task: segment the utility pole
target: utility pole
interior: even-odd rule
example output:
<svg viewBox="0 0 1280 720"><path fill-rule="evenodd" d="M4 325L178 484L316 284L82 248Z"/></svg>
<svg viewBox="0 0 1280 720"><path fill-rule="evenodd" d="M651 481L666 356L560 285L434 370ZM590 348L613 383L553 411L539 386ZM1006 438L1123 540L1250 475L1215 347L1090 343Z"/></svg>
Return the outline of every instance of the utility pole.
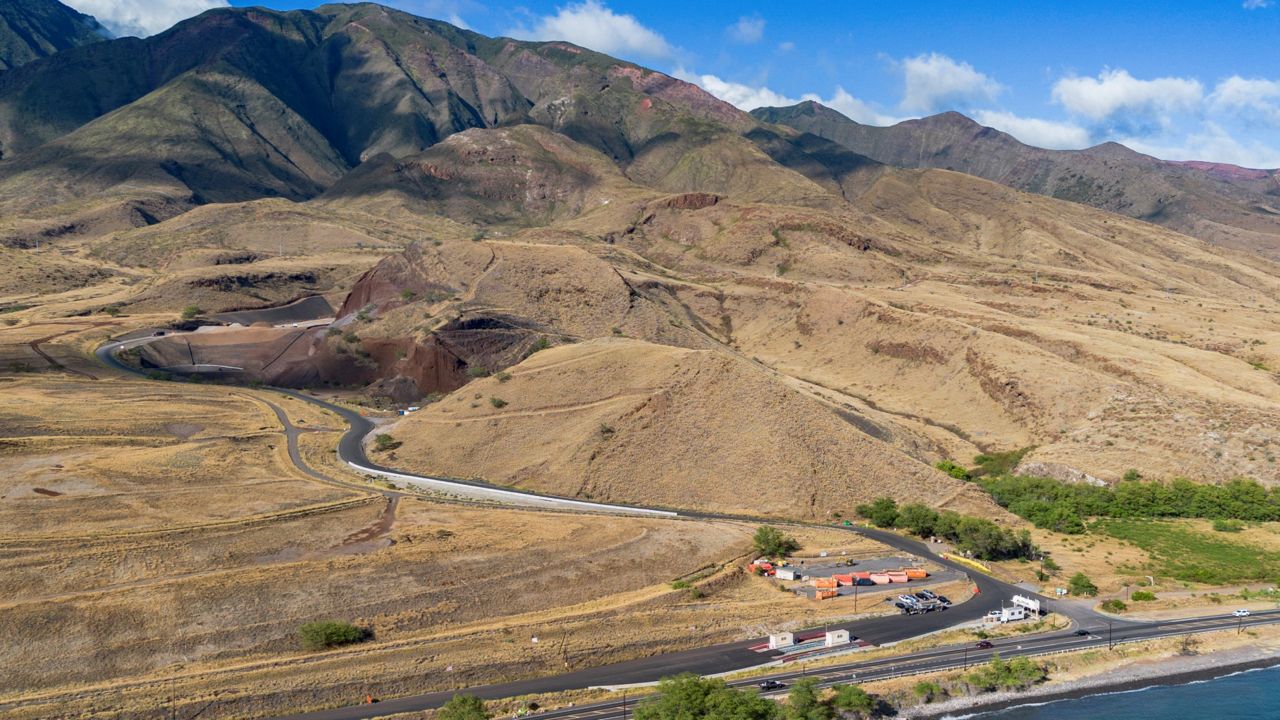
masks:
<svg viewBox="0 0 1280 720"><path fill-rule="evenodd" d="M968 664L967 662L968 648L967 644L964 648L964 653L963 668L967 670Z"/></svg>
<svg viewBox="0 0 1280 720"><path fill-rule="evenodd" d="M1110 651L1114 648L1113 637L1113 622L1110 620L1108 620L1108 646Z"/></svg>
<svg viewBox="0 0 1280 720"><path fill-rule="evenodd" d="M627 700L626 691L624 688L622 696L622 720L626 720L627 716Z"/></svg>

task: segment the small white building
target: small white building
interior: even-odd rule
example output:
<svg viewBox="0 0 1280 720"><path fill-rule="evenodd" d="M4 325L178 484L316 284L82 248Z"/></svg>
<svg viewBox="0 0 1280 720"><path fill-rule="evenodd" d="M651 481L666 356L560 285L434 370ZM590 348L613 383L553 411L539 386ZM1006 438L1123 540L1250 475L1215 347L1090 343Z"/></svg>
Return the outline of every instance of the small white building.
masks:
<svg viewBox="0 0 1280 720"><path fill-rule="evenodd" d="M786 632L786 633L771 634L769 637L769 649L778 649L793 646L795 643L793 633Z"/></svg>
<svg viewBox="0 0 1280 720"><path fill-rule="evenodd" d="M994 611L989 615L997 622L1002 623L1006 623L1014 621L1023 620L1027 617L1027 613L1026 608L1019 606L1013 606L1009 607L1003 607L998 611Z"/></svg>
<svg viewBox="0 0 1280 720"><path fill-rule="evenodd" d="M833 647L850 643L850 633L846 630L836 630L832 631L826 631L824 647Z"/></svg>
<svg viewBox="0 0 1280 720"><path fill-rule="evenodd" d="M800 571L795 568L786 567L788 568L778 568L775 573L775 577L780 580L802 580L803 576Z"/></svg>

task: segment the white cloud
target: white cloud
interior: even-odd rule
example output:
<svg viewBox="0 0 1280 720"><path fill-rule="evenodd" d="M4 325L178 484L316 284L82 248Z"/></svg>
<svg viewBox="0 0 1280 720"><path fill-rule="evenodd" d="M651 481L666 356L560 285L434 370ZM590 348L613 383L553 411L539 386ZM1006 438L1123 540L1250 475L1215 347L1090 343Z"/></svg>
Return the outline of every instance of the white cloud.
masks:
<svg viewBox="0 0 1280 720"><path fill-rule="evenodd" d="M92 15L117 36L135 36L144 37L164 31L180 21L196 15L209 9L228 6L227 0L68 0L68 4L81 12Z"/></svg>
<svg viewBox="0 0 1280 720"><path fill-rule="evenodd" d="M761 107L778 107L794 105L802 101L814 101L834 109L849 118L865 124L890 125L901 119L880 113L872 105L854 97L842 87L837 87L831 98L824 98L814 93L808 93L799 98L790 97L764 86L756 86L727 81L714 75L698 75L682 69L673 72L674 76L697 85L712 95L746 111Z"/></svg>
<svg viewBox="0 0 1280 720"><path fill-rule="evenodd" d="M660 34L642 24L632 15L615 13L597 0L587 0L558 8L556 14L540 17L532 28L518 27L507 31L507 35L519 39L568 41L602 53L653 58L668 58L674 56L674 49Z"/></svg>
<svg viewBox="0 0 1280 720"><path fill-rule="evenodd" d="M900 107L907 112L934 113L940 110L962 108L974 103L993 101L1003 88L998 82L973 68L970 64L956 61L940 53L931 53L903 60L901 66L905 81L904 95Z"/></svg>
<svg viewBox="0 0 1280 720"><path fill-rule="evenodd" d="M974 113L974 119L981 124L1006 132L1028 145L1052 149L1080 149L1091 145L1090 132L1085 128L1071 123L1021 117L1009 112L989 110L981 110Z"/></svg>
<svg viewBox="0 0 1280 720"><path fill-rule="evenodd" d="M1120 142L1140 152L1164 159L1175 160L1199 160L1233 164L1248 168L1269 169L1280 168L1280 150L1257 140L1243 141L1237 139L1221 126L1212 122L1206 122L1200 130L1192 133L1181 139L1162 142L1139 138L1120 138Z"/></svg>
<svg viewBox="0 0 1280 720"><path fill-rule="evenodd" d="M729 26L726 31L732 39L738 42L747 44L759 42L763 38L766 21L760 16L743 16L735 23Z"/></svg>
<svg viewBox="0 0 1280 720"><path fill-rule="evenodd" d="M781 52L786 53L790 52L795 49L796 46L794 42L790 41L784 41L777 46L777 49Z"/></svg>
<svg viewBox="0 0 1280 720"><path fill-rule="evenodd" d="M1244 0L1243 4L1243 8L1250 10L1267 8L1273 4L1273 0Z"/></svg>
<svg viewBox="0 0 1280 720"><path fill-rule="evenodd" d="M811 100L832 108L854 121L865 124L884 126L895 124L905 119L884 114L876 110L874 106L849 94L844 88L838 86L831 98L824 99L815 94L807 94L803 96L802 100Z"/></svg>
<svg viewBox="0 0 1280 720"><path fill-rule="evenodd" d="M763 86L753 86L724 80L714 75L697 75L681 69L673 73L676 77L695 84L714 96L743 110L750 110L760 107L786 106L797 104L799 100L788 97Z"/></svg>
<svg viewBox="0 0 1280 720"><path fill-rule="evenodd" d="M1137 79L1123 69L1103 71L1098 77L1069 77L1060 79L1053 87L1052 98L1069 112L1099 123L1113 124L1133 132L1145 132L1153 123L1167 128L1172 114L1194 112L1203 100L1204 88L1197 79L1169 77L1146 80Z"/></svg>
<svg viewBox="0 0 1280 720"><path fill-rule="evenodd" d="M1280 124L1280 81L1261 79L1247 79L1236 75L1218 83L1213 92L1208 96L1208 105L1211 112L1240 116L1246 119L1259 119Z"/></svg>

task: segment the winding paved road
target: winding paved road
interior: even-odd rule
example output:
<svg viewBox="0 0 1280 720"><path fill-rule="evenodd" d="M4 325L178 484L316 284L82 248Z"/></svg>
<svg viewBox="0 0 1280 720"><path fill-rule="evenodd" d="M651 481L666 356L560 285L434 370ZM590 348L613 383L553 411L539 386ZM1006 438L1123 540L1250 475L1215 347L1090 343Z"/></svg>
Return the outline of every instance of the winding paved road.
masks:
<svg viewBox="0 0 1280 720"><path fill-rule="evenodd" d="M694 520L775 521L765 518L589 502L488 485L472 481L416 475L381 466L368 458L363 442L375 424L354 411L286 388L272 390L333 412L350 426L337 443L338 457L356 470L411 485L482 500L496 500L538 507L618 514L650 515ZM606 686L648 683L682 671L712 676L769 663L773 655L752 650L762 639L753 639L683 651L575 671L559 675L469 688L466 692L488 699ZM970 576L978 592L973 598L945 612L909 616L891 615L826 626L830 629L847 629L853 637L877 645L892 643L975 621L1006 603L1013 594L1035 594L983 574L971 575L967 567L937 556L929 545L890 532L862 527L846 527L851 531L913 556L920 557ZM372 705L361 705L286 716L290 720L354 720L435 708L447 701L456 691L445 691L399 698ZM117 350L149 341L146 337L103 344L95 353L103 363L127 373L140 374L115 358ZM297 429L279 407L268 403L280 418L289 439L290 458L309 475L325 481L335 481L306 467L297 449ZM1085 608L1040 597L1043 605L1083 623L1096 623L1100 617Z"/></svg>

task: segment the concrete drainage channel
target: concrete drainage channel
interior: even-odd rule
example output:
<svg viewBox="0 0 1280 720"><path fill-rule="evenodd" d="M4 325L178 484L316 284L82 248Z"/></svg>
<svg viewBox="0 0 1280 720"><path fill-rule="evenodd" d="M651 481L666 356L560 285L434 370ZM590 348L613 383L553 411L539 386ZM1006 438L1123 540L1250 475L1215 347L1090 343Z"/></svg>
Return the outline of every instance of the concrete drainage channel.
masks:
<svg viewBox="0 0 1280 720"><path fill-rule="evenodd" d="M495 501L510 505L520 505L559 509L578 510L670 518L679 516L676 512L542 496L498 488L471 484L381 469L346 460L348 466L362 473L385 479L401 487L406 486L421 490L447 493L478 500Z"/></svg>

